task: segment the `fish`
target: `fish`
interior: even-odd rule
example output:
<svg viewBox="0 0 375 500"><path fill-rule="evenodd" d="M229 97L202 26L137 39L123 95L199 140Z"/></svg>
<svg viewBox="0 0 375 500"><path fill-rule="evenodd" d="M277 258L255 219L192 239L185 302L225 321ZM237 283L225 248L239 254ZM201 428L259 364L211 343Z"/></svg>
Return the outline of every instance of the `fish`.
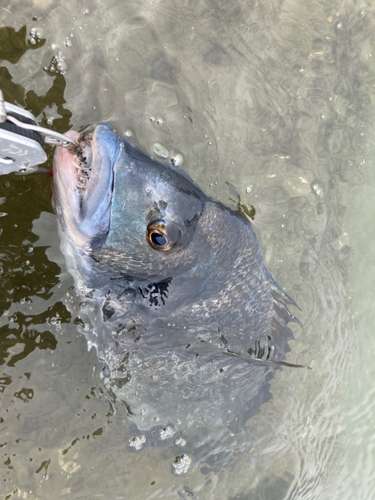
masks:
<svg viewBox="0 0 375 500"><path fill-rule="evenodd" d="M148 446L165 446L179 439L188 440L191 454L196 462L215 460L215 467L225 464L241 444L235 439L218 453L218 443L229 439L228 427L233 435L243 435L245 424L264 402L270 400L269 383L276 369L288 364L284 360L293 336L290 323L301 323L288 309L296 304L281 288L265 266L259 242L249 219L208 196L183 169L154 159L116 133L108 123L102 123L81 134L71 131L67 134L79 144L78 153L62 146L56 150L53 169L53 205L58 221L61 249L81 300L80 317L89 346L94 346L103 365L102 380L126 407L133 451ZM208 436L202 445L202 433Z"/></svg>

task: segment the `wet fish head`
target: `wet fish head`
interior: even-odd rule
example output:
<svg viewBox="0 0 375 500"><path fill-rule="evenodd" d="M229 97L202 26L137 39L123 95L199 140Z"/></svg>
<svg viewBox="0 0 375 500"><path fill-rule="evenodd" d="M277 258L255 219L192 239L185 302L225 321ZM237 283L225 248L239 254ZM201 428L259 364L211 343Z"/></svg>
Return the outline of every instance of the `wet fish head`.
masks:
<svg viewBox="0 0 375 500"><path fill-rule="evenodd" d="M113 185L110 223L105 243L99 248L94 250L95 257L101 261L109 263L114 273L120 272L120 276L139 283L157 282L186 272L196 263L199 253L195 236L197 224L202 214L207 197L202 191L187 175L184 171L179 171L172 166L160 164L129 143L122 140L113 170Z"/></svg>
<svg viewBox="0 0 375 500"><path fill-rule="evenodd" d="M77 280L89 287L101 287L106 283L122 283L159 281L184 272L195 263L198 251L194 241L196 225L203 211L207 196L183 171L153 160L136 147L116 135L108 124L97 125L94 130L79 137L75 136L81 144L85 162L61 147L55 158L54 200L55 210L60 221L62 241L65 247L64 254L72 256L70 265Z"/></svg>

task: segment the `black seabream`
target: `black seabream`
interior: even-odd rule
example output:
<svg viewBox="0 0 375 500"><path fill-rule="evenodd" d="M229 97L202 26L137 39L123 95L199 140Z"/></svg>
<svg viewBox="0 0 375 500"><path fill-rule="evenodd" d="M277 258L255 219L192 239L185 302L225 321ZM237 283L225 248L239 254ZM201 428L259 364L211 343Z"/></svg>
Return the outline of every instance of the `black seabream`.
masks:
<svg viewBox="0 0 375 500"><path fill-rule="evenodd" d="M70 272L83 299L80 314L86 325L85 334L106 366L106 381L128 408L128 427L134 438L129 445L135 449L150 445L172 444L183 438L187 443L183 456L207 462L215 455L215 467L231 458L234 450L245 446L245 438L234 438L219 450L218 443L229 439L228 427L232 436L244 433L244 424L269 397L268 382L288 351L288 341L292 335L287 323L296 320L287 308L293 301L282 291L264 265L258 241L250 223L233 211L208 197L183 170L156 161L116 134L108 124L101 124L85 134L68 133L80 143L80 155L58 147L54 165L54 207L58 218L62 249ZM191 459L179 461L183 472L189 467Z"/></svg>

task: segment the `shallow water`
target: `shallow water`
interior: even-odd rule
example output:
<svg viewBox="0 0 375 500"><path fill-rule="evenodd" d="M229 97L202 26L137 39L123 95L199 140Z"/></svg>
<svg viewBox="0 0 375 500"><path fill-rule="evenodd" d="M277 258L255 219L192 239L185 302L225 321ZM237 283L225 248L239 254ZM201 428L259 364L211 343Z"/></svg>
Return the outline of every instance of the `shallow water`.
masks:
<svg viewBox="0 0 375 500"><path fill-rule="evenodd" d="M41 123L63 131L109 120L119 133L126 133L147 152L155 156L155 144L161 144L172 158L181 153L184 168L209 194L227 204L236 204L238 193L242 204L256 208L254 225L264 253L266 265L301 308L302 331L297 328L287 361L310 365L314 371L279 370L270 383L272 396L246 424L253 447L238 453L235 461L218 475L204 463L193 462L186 474L174 476L171 465L184 448L177 446L130 453L126 408L110 394L98 379L99 364L94 350L88 352L86 340L78 330L79 301L59 250L57 229L50 202L50 180L46 175L4 176L0 179L1 324L0 492L5 498L208 499L375 499L373 422L375 417L372 323L374 232L372 204L374 140L373 131L375 6L372 2L294 1L286 2L162 1L53 2L38 0L32 4L9 1L0 8L0 85L6 100L29 108Z"/></svg>

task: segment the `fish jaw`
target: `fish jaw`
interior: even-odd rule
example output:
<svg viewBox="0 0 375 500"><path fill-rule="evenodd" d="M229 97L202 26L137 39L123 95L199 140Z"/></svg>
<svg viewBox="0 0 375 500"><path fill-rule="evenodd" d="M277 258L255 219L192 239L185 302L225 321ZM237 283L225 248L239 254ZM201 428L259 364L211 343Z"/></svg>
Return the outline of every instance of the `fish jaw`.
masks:
<svg viewBox="0 0 375 500"><path fill-rule="evenodd" d="M77 132L69 131L66 135L76 141L80 146L80 156L66 147L57 147L54 160L53 203L63 231L77 246L86 246L94 239L104 237L108 231L110 220L111 202L113 185L113 167L117 157L119 146L119 139L108 124L99 124L93 131L80 136ZM87 157L85 161L79 156Z"/></svg>

